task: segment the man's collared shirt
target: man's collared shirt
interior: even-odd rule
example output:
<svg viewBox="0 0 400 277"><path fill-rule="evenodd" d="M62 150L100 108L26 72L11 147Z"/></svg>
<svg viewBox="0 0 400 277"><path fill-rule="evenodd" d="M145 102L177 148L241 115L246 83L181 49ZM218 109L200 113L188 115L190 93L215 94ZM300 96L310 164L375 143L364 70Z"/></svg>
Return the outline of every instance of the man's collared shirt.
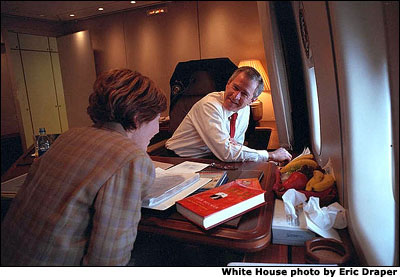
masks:
<svg viewBox="0 0 400 277"><path fill-rule="evenodd" d="M182 157L190 157L199 158L204 157L212 153L219 159L223 161L267 161L269 156L267 150L255 150L243 145L247 128L249 123L250 111L250 107L247 106L237 112L238 116L236 122L236 130L234 138L230 140L230 117L234 112L226 110L223 106L224 91L210 93L195 103L176 130L173 135L166 143L166 148L172 150L178 155Z"/></svg>

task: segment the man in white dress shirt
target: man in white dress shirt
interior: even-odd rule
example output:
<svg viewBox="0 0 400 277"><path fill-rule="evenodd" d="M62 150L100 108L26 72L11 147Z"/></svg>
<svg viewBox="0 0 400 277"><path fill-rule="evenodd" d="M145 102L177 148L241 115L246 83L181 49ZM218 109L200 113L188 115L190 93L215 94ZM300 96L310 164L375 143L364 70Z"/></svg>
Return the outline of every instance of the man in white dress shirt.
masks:
<svg viewBox="0 0 400 277"><path fill-rule="evenodd" d="M279 162L291 160L292 156L285 148L280 148L272 152L265 150L256 150L243 145L245 137L245 133L248 127L250 114L250 109L249 105L257 99L263 89L263 81L261 76L253 67L239 67L232 75L227 83L225 91L215 92L210 93L197 102L193 106L176 130L173 135L166 143L166 148L175 152L178 156L199 158L208 156L212 154L222 161L230 162L247 161L275 161ZM236 121L234 135L231 139L230 132L230 119L234 113L238 113Z"/></svg>

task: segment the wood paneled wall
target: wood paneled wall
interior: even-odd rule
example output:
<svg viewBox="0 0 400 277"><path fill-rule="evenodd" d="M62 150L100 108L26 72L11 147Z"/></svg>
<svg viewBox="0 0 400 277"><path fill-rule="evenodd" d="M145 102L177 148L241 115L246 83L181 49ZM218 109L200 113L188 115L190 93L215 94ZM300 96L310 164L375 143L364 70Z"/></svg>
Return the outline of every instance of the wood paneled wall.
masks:
<svg viewBox="0 0 400 277"><path fill-rule="evenodd" d="M64 23L17 18L2 18L2 30L9 29L19 32L56 37L84 30L89 30L94 53L96 74L115 68L130 68L138 71L154 80L159 87L163 90L169 99L170 90L169 81L177 63L183 61L209 58L228 57L237 65L240 60L252 58L259 59L267 69L256 1L173 1L163 4L167 7L168 13L152 16L146 16L146 8L133 10L92 18L87 20ZM264 103L264 114L269 114L272 109L272 102L266 102L261 98ZM67 105L68 113L73 114L81 105ZM168 115L168 109L162 116Z"/></svg>
<svg viewBox="0 0 400 277"><path fill-rule="evenodd" d="M146 9L139 9L90 19L72 23L66 26L66 32L70 33L83 30L89 30L95 55L96 69L97 74L104 71L119 67L127 67L138 71L154 80L166 94L168 99L170 92L169 81L177 63L183 61L209 58L228 57L237 64L243 59L255 58L260 60L267 69L256 1L177 1L165 3L168 13L152 16L146 16ZM272 105L263 109L272 109Z"/></svg>

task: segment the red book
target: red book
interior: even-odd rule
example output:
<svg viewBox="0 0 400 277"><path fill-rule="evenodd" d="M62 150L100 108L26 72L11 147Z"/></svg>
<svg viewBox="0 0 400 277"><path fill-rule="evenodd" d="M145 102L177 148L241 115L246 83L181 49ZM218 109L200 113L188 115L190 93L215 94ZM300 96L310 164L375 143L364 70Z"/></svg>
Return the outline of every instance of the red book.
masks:
<svg viewBox="0 0 400 277"><path fill-rule="evenodd" d="M261 189L258 179L239 179L213 189L202 192L183 199L176 202L177 211L189 220L207 230L256 208L266 203L264 197L265 191Z"/></svg>

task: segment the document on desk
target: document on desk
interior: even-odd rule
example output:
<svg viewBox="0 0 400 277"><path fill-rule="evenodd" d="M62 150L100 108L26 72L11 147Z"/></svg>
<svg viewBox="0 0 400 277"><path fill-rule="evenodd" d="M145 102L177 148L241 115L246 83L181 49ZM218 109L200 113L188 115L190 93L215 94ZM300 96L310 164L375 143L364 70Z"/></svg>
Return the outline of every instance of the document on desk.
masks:
<svg viewBox="0 0 400 277"><path fill-rule="evenodd" d="M208 166L208 164L206 164L186 161L164 171L162 168L156 168L156 176L154 184L149 189L148 194L142 203L142 207L159 210L164 210L175 204L175 202L187 196L211 180L206 178L201 178L198 172Z"/></svg>
<svg viewBox="0 0 400 277"><path fill-rule="evenodd" d="M153 165L154 163L155 168L159 168L164 169L164 170L169 168L173 166L174 166L174 164L166 163L157 161L153 161Z"/></svg>
<svg viewBox="0 0 400 277"><path fill-rule="evenodd" d="M198 172L209 166L209 164L202 163L196 162L186 161L172 167L167 170L170 172L189 173L193 173Z"/></svg>
<svg viewBox="0 0 400 277"><path fill-rule="evenodd" d="M15 196L24 182L28 173L24 173L26 174L23 174L14 178L1 183L1 196L4 197L11 198L15 197Z"/></svg>

